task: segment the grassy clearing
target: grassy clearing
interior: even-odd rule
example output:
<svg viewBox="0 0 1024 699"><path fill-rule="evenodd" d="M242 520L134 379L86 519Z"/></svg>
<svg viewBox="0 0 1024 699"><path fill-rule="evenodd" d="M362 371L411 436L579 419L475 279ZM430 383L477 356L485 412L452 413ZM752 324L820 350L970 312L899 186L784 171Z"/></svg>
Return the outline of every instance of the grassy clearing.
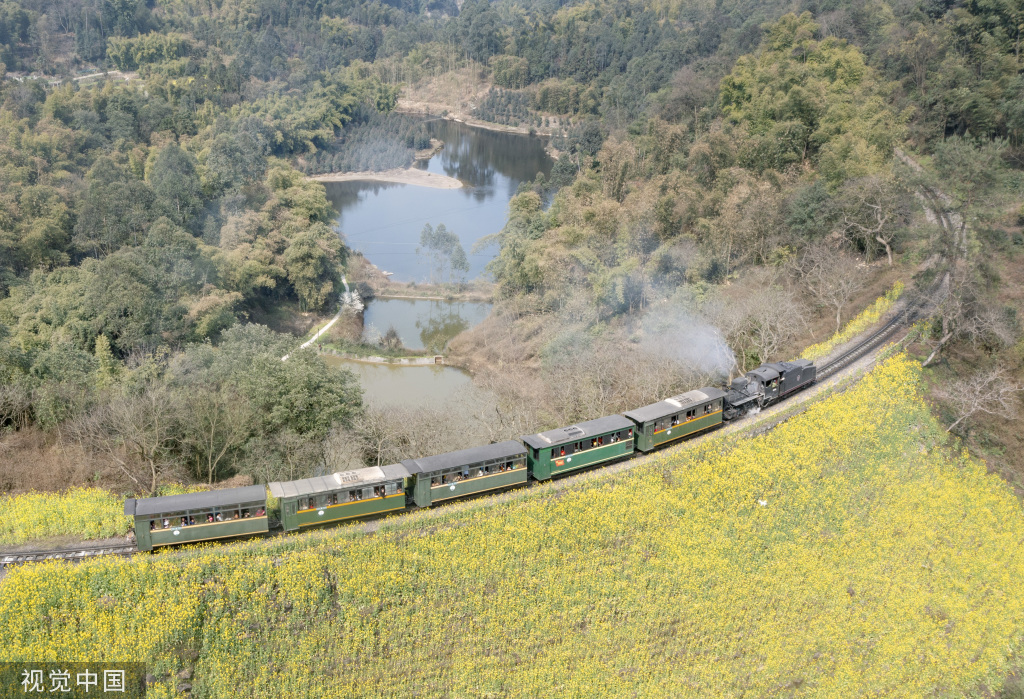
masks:
<svg viewBox="0 0 1024 699"><path fill-rule="evenodd" d="M372 536L353 536L354 527L242 545L82 563L75 567L44 563L14 570L0 583L0 614L9 629L0 659L145 659L160 680L151 697L173 696L178 670L194 669L192 696L524 696L715 696L744 694L962 696L1003 678L1024 630L1023 558L1024 516L1007 486L967 456L940 449L943 435L919 397L920 369L897 355L845 393L822 402L761 438L733 441L720 438L648 460L631 471L557 492L543 486L501 504L460 507L393 520Z"/></svg>

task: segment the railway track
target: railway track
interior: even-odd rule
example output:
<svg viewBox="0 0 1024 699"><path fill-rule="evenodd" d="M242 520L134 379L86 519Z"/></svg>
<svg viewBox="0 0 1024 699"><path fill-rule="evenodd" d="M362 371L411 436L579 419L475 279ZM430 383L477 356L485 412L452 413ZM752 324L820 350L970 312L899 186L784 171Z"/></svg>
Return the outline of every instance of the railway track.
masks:
<svg viewBox="0 0 1024 699"><path fill-rule="evenodd" d="M11 553L0 553L0 569L23 563L49 560L78 561L99 556L120 556L125 557L133 555L138 552L135 543L127 544L86 547L71 549L40 551L27 551Z"/></svg>
<svg viewBox="0 0 1024 699"><path fill-rule="evenodd" d="M902 328L925 316L926 306L935 303L935 295L941 292L943 283L940 279L927 294L919 295L898 312L879 329L818 369L817 380L828 378L862 358L888 341ZM41 551L27 551L15 553L0 553L0 571L10 566L23 563L50 560L61 560L73 562L99 556L116 556L127 557L138 553L136 545L132 544L85 547L76 549ZM766 433L792 416L787 415L755 428L751 434L755 436ZM271 536L280 534L272 525ZM272 520L271 524L279 526L279 522Z"/></svg>
<svg viewBox="0 0 1024 699"><path fill-rule="evenodd" d="M876 349L890 339L905 325L912 323L919 315L921 305L914 305L906 308L897 314L884 325L867 338L821 367L816 374L818 380L830 377Z"/></svg>

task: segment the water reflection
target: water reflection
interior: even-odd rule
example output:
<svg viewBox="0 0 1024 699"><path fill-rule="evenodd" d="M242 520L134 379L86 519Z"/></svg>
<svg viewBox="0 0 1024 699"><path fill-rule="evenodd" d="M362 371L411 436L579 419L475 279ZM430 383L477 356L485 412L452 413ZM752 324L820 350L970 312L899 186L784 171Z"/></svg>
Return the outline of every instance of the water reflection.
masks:
<svg viewBox="0 0 1024 699"><path fill-rule="evenodd" d="M386 333L389 327L394 326L405 348L413 350L440 353L455 335L481 322L490 313L491 305L486 303L453 302L424 299L375 299L369 303L364 314L364 339L370 342L376 341L377 337Z"/></svg>
<svg viewBox="0 0 1024 699"><path fill-rule="evenodd" d="M453 367L441 366L402 366L367 363L325 355L324 360L329 366L342 367L355 373L364 390L364 400L367 404L379 407L390 406L420 407L437 406L449 400L457 399L460 393L471 388L471 378L467 373Z"/></svg>
<svg viewBox="0 0 1024 699"><path fill-rule="evenodd" d="M423 225L443 223L459 236L470 262L469 279L482 274L486 264L496 253L495 245L471 254L472 247L480 238L501 231L506 219L508 202L521 182L534 179L539 171L549 176L552 163L544 151L544 142L536 137L477 129L446 120L432 120L428 127L431 135L446 142L444 149L427 162L417 165L431 172L457 177L467 186L460 189L449 190L367 181L324 183L328 197L338 211L338 224L350 247L360 251L381 269L392 272L398 281L429 281L430 262L416 251Z"/></svg>
<svg viewBox="0 0 1024 699"><path fill-rule="evenodd" d="M446 143L441 152L428 161L417 166L428 171L457 178L472 189L462 190L465 194L481 200L488 195L502 194L507 202L515 193L521 181L533 180L541 172L548 178L553 163L544 150L545 142L539 138L513 133L484 130L453 121L439 119L428 122L428 134Z"/></svg>

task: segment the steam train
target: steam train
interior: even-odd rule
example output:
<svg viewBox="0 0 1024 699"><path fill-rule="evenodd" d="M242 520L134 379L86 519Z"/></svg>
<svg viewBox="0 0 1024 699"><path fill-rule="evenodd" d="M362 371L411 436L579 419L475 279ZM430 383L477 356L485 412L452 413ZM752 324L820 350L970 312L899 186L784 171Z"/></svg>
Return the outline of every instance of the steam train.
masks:
<svg viewBox="0 0 1024 699"><path fill-rule="evenodd" d="M714 428L782 400L816 381L816 368L811 361L799 360L765 364L732 381L727 390L711 387L694 390L637 409L511 440L392 464L292 481L180 495L125 500L125 514L132 517L139 551L150 551L158 547L263 534L270 531L267 490L280 506L280 529L288 531L433 505L523 485L648 452Z"/></svg>

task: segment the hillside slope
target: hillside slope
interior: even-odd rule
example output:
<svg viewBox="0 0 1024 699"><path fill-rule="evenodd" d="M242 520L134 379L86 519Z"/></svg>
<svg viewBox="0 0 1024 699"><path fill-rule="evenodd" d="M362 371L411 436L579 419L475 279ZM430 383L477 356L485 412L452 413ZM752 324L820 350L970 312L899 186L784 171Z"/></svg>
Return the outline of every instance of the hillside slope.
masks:
<svg viewBox="0 0 1024 699"><path fill-rule="evenodd" d="M10 628L0 659L144 659L159 681L151 696L171 696L183 668L193 669L192 696L696 696L785 693L812 696L913 695L961 696L1000 686L1020 645L1024 616L1022 537L1024 516L1008 487L971 458L942 449L942 431L919 398L920 368L900 355L884 363L852 390L823 402L763 437L731 443L721 438L658 456L626 474L590 481L570 492L539 488L497 508L480 502L402 518L370 536L352 536L352 529L237 546L66 566L44 564L13 570L0 584L0 614Z"/></svg>

